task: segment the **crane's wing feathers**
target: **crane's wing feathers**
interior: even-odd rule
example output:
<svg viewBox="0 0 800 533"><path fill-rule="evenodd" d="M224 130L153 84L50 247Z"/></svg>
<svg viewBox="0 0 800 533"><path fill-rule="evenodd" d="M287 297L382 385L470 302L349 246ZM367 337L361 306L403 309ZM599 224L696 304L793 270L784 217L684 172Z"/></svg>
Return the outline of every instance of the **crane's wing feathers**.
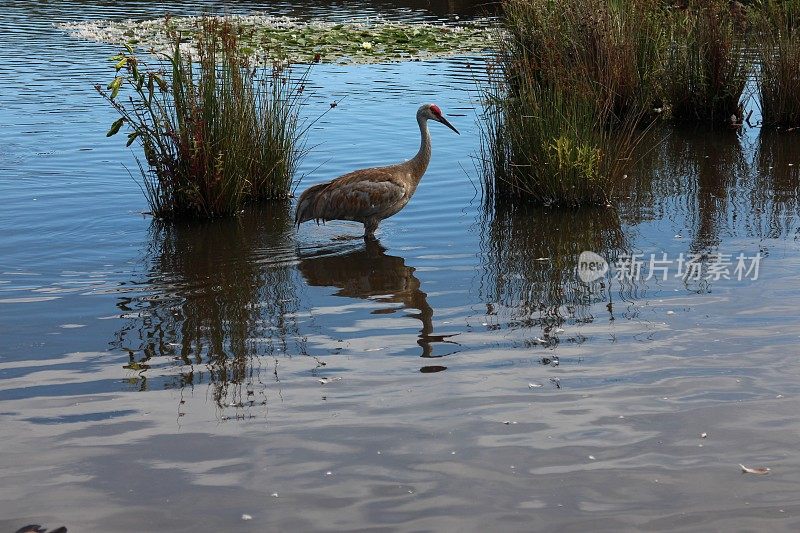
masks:
<svg viewBox="0 0 800 533"><path fill-rule="evenodd" d="M349 183L344 183L339 187L329 188L324 195L326 199L325 218L334 219L339 219L343 218L357 220L371 217L385 212L389 210L404 198L406 192L404 186L389 180L384 181L357 181Z"/></svg>
<svg viewBox="0 0 800 533"><path fill-rule="evenodd" d="M392 172L379 168L357 171L340 177L328 184L322 184L308 190L309 195L303 194L298 205L299 220L305 219L332 220L355 220L362 221L369 218L395 212L400 207L408 192L406 184Z"/></svg>

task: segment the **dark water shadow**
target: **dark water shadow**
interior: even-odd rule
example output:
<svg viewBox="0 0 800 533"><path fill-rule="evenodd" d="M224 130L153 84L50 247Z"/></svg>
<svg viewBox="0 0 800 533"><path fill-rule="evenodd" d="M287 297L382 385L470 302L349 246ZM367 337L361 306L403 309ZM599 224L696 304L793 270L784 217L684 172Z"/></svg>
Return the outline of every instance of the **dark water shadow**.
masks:
<svg viewBox="0 0 800 533"><path fill-rule="evenodd" d="M373 314L391 314L400 311L416 310L405 315L421 321L421 327L417 342L421 349L421 358L439 358L457 352L458 343L452 339L453 335L435 335L433 323L434 310L427 300L427 294L421 290L421 281L414 275L415 269L405 264L404 257L386 255L386 249L376 240L369 240L354 250L332 255L305 255L300 258L299 269L306 283L311 286L335 287L339 289L334 295L343 297L363 299L390 305L372 311ZM433 348L438 345L448 345L447 353L437 353ZM432 370L427 367L423 372Z"/></svg>

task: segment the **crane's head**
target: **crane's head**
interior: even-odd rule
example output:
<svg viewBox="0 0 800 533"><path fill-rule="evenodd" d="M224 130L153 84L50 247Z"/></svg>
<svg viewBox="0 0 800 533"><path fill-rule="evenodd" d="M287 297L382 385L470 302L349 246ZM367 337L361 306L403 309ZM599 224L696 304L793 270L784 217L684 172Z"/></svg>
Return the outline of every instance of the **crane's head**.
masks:
<svg viewBox="0 0 800 533"><path fill-rule="evenodd" d="M444 117L439 107L434 104L424 104L419 109L417 113L417 117L436 121L445 125L458 134L460 134L456 128L446 119Z"/></svg>

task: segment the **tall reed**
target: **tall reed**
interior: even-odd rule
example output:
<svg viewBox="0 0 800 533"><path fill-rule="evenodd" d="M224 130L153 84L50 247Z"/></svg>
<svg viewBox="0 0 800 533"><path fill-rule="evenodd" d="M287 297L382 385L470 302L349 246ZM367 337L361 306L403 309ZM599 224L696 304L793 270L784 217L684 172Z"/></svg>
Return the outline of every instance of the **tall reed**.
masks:
<svg viewBox="0 0 800 533"><path fill-rule="evenodd" d="M698 0L689 3L687 9L673 9L666 20L670 38L666 58L663 82L665 97L671 108L671 117L676 122L718 124L742 121L742 108L740 102L751 68L751 63L743 52L745 45L742 14L732 8L727 0Z"/></svg>
<svg viewBox="0 0 800 533"><path fill-rule="evenodd" d="M236 26L224 19L204 17L198 23L193 50L186 48L178 32L171 32L172 52L161 56L157 67L150 68L129 47L115 58L118 75L107 88L96 88L121 115L108 132L112 136L124 125L129 127L128 146L136 140L142 144L146 166L139 163L145 191L152 213L159 218L209 218L235 214L249 201L290 197L295 168L302 151L298 115L303 79L292 79L290 70L268 61L250 58L239 44ZM131 90L127 99L119 98L119 92L125 86Z"/></svg>
<svg viewBox="0 0 800 533"><path fill-rule="evenodd" d="M573 205L607 202L624 183L633 150L645 133L638 128L652 108L656 94L662 33L646 2L589 0L506 0L504 4L506 37L502 40L497 67L483 91L489 104L483 123L484 190L488 196L526 198L535 203Z"/></svg>
<svg viewBox="0 0 800 533"><path fill-rule="evenodd" d="M790 1L765 0L760 10L755 13L756 22L758 59L760 64L757 74L763 125L767 127L800 127L800 2Z"/></svg>

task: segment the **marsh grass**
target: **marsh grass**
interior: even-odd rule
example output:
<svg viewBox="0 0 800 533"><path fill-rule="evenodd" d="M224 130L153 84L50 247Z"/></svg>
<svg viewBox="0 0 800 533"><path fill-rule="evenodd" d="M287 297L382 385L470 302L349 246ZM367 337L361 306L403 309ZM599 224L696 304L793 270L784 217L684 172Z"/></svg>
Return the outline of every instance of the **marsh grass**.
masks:
<svg viewBox="0 0 800 533"><path fill-rule="evenodd" d="M625 184L633 150L647 132L639 126L646 123L656 97L662 31L644 3L561 0L508 0L504 3L506 36L502 41L497 64L483 90L488 104L483 123L482 159L484 170L484 191L488 196L525 198L539 204L577 205L606 203Z"/></svg>
<svg viewBox="0 0 800 533"><path fill-rule="evenodd" d="M606 204L630 183L625 173L636 145L644 133L638 130L632 117L619 127L610 130L602 122L592 102L551 87L543 87L528 79L521 87L517 97L509 98L498 95L494 96L484 115L483 126L482 159L484 163L484 193L490 197L523 198L539 204L572 206L586 204Z"/></svg>
<svg viewBox="0 0 800 533"><path fill-rule="evenodd" d="M292 79L290 70L266 60L253 59L239 45L236 28L224 19L204 18L195 37L196 56L186 51L179 32L171 32L172 53L160 56L158 66L151 68L129 47L115 58L117 76L105 89L97 85L98 90L120 114L107 134L114 135L125 125L129 128L128 145L138 140L143 148L145 164L139 162L145 193L153 215L160 218L210 218L235 214L248 202L267 199L284 199L290 197L295 168L303 151L298 116L304 78ZM128 89L126 98L119 96L122 89Z"/></svg>
<svg viewBox="0 0 800 533"><path fill-rule="evenodd" d="M744 51L745 45L741 15L731 8L727 0L692 1L687 9L672 9L666 19L666 25L669 29L669 43L666 56L663 80L664 96L670 107L672 120L679 123L721 124L741 121L743 108L740 103L752 65Z"/></svg>
<svg viewBox="0 0 800 533"><path fill-rule="evenodd" d="M763 125L767 127L782 127L793 128L800 127L800 2L767 0L754 15L756 31L758 36L756 48L760 65L757 74Z"/></svg>

